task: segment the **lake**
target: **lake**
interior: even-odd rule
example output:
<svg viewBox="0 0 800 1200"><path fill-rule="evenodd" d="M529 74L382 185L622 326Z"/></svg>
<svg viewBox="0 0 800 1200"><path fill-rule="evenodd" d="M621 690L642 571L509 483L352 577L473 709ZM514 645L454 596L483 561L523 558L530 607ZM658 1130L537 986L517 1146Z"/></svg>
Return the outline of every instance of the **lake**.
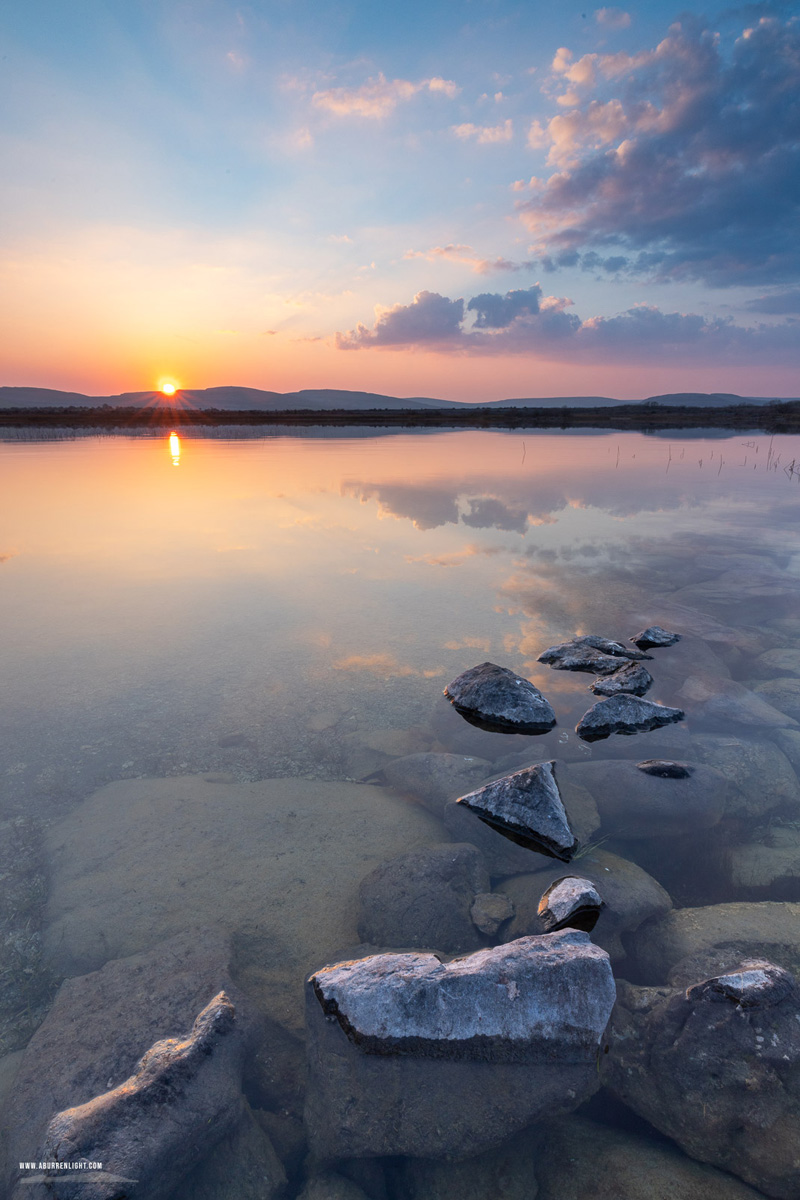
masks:
<svg viewBox="0 0 800 1200"><path fill-rule="evenodd" d="M121 1082L158 1038L184 1035L212 992L213 975L253 1010L259 1049L245 1072L245 1091L261 1138L273 1144L275 1176L299 1197L310 1171L303 1125L304 979L323 964L372 952L440 950L444 957L509 943L544 931L535 923L538 898L555 878L608 878L606 907L590 937L610 954L626 1022L644 1021L654 1039L688 989L745 961L767 960L785 973L800 969L800 437L661 431L657 436L589 431L203 435L29 439L9 430L0 445L0 595L3 628L2 771L4 973L0 976L0 1100L7 1105L9 1154L36 1158L45 1123ZM650 1178L674 1178L673 1195L800 1196L788 1141L796 1139L800 1089L759 1073L765 1033L754 1032L753 1063L738 1081L719 1082L719 1115L739 1095L745 1132L629 1081L629 1029L610 1049L576 1114L557 1098L541 1145L542 1117L525 1133L487 1140L472 1167L449 1162L447 1133L395 1144L377 1115L374 1145L330 1156L323 1165L355 1189L312 1194L395 1199L465 1195L470 1177L510 1180L495 1196L587 1195L580 1146L591 1148L594 1172L635 1171ZM589 742L575 735L595 675L544 667L539 654L577 634L596 634L630 645L633 634L655 623L682 635L675 646L652 650L650 699L683 709L685 719L653 732ZM511 842L474 818L474 834L446 805L481 781L551 759L580 848L571 867ZM540 737L487 731L464 720L441 694L460 672L489 659L532 681L551 700L557 725ZM446 843L478 845L440 922L436 888L427 875L420 884L427 936L401 906L392 909L398 875L373 874L382 862ZM481 929L469 913L474 894L501 895L506 915L493 933ZM690 764L687 783L636 772L649 758ZM485 1062L462 1065L479 1090L507 1087ZM232 1175L225 1196L257 1194ZM44 1066L52 1072L52 1095L41 1097Z"/></svg>

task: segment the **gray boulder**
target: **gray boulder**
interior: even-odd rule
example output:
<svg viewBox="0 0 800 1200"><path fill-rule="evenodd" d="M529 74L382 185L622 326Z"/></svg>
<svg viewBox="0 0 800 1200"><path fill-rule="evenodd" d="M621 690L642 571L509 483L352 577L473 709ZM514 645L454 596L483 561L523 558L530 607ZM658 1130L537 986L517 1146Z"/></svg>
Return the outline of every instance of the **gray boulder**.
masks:
<svg viewBox="0 0 800 1200"><path fill-rule="evenodd" d="M688 764L671 760L657 759L649 759L636 763L637 770L643 773L661 778L684 779L690 777L695 769Z"/></svg>
<svg viewBox="0 0 800 1200"><path fill-rule="evenodd" d="M735 902L702 907L677 909L655 918L632 934L631 949L643 978L653 985L670 982L677 986L684 986L710 975L724 973L743 959L765 956L792 973L800 972L800 903L780 902Z"/></svg>
<svg viewBox="0 0 800 1200"><path fill-rule="evenodd" d="M621 987L610 1037L610 1052L602 1062L604 1082L613 1094L694 1157L733 1174L772 1197L793 1200L800 1194L800 1161L796 1152L800 1130L800 1029L797 988L791 975L764 959L736 964L731 971L684 989Z"/></svg>
<svg viewBox="0 0 800 1200"><path fill-rule="evenodd" d="M482 820L503 832L520 839L547 854L569 862L577 847L577 840L570 826L555 777L555 762L535 765L505 776L459 798L456 803L467 808Z"/></svg>
<svg viewBox="0 0 800 1200"><path fill-rule="evenodd" d="M569 930L516 942L443 963L431 954L380 955L354 962L339 963L313 973L307 985L310 1085L306 1110L311 1150L322 1159L402 1154L417 1157L465 1158L495 1147L534 1120L573 1109L597 1088L596 1056L616 994L608 957L581 932Z"/></svg>
<svg viewBox="0 0 800 1200"><path fill-rule="evenodd" d="M800 648L788 647L772 648L756 657L753 664L754 674L770 677L777 676L800 676Z"/></svg>
<svg viewBox="0 0 800 1200"><path fill-rule="evenodd" d="M546 890L540 900L538 907L538 915L546 932L553 932L566 927L580 929L590 933L596 924L604 903L594 884L589 880L579 877L569 876L555 881Z"/></svg>
<svg viewBox="0 0 800 1200"><path fill-rule="evenodd" d="M789 677L779 677L756 684L753 690L759 698L781 714L785 714L786 720L772 724L791 725L796 725L800 719L800 679Z"/></svg>
<svg viewBox="0 0 800 1200"><path fill-rule="evenodd" d="M589 689L596 695L609 696L625 693L642 696L647 692L653 683L653 679L648 670L639 663L627 663L606 677L594 680Z"/></svg>
<svg viewBox="0 0 800 1200"><path fill-rule="evenodd" d="M647 731L683 720L685 715L682 710L668 707L627 694L621 694L600 701L593 705L581 719L576 728L577 734L587 742L606 738L613 734L631 734Z"/></svg>
<svg viewBox="0 0 800 1200"><path fill-rule="evenodd" d="M235 1008L223 991L200 1012L188 1037L157 1042L138 1063L132 1076L117 1087L54 1116L46 1132L40 1157L61 1162L92 1161L102 1162L104 1171L125 1180L125 1195L158 1200L168 1196L185 1174L221 1139L231 1133L242 1118L241 1068L244 1045L236 1029ZM52 1176L59 1200L82 1200L86 1195L86 1176L56 1171ZM119 1185L97 1184L92 1200L110 1200L119 1193Z"/></svg>
<svg viewBox="0 0 800 1200"><path fill-rule="evenodd" d="M797 898L800 893L800 830L793 824L787 826L774 824L760 831L761 835L759 840L726 847L722 857L727 877L740 896L750 891L756 891L755 899L764 896L764 889L770 889L783 898Z"/></svg>
<svg viewBox="0 0 800 1200"><path fill-rule="evenodd" d="M535 734L546 732L557 723L551 705L533 684L508 669L489 662L485 662L462 673L445 688L444 693L459 713L472 723L489 730L512 733Z"/></svg>
<svg viewBox="0 0 800 1200"><path fill-rule="evenodd" d="M434 948L450 953L481 948L485 943L472 921L470 911L476 895L490 890L490 879L480 851L474 845L447 843L399 856L379 866L362 881L359 892L361 909L358 925L359 936L363 942L386 946Z"/></svg>
<svg viewBox="0 0 800 1200"><path fill-rule="evenodd" d="M659 626L650 626L628 639L641 650L671 646L680 641L680 635L666 630Z"/></svg>
<svg viewBox="0 0 800 1200"><path fill-rule="evenodd" d="M608 759L572 765L573 777L591 793L599 811L604 831L626 839L649 838L653 836L679 834L712 827L718 823L725 811L729 794L733 789L724 775L708 766L698 765L682 778L643 771L632 761Z"/></svg>
<svg viewBox="0 0 800 1200"><path fill-rule="evenodd" d="M757 817L778 808L794 809L800 802L800 783L791 764L773 740L762 740L750 737L725 735L695 734L690 741L689 754L693 761L705 764L728 778L733 786L728 795L726 815ZM776 730L772 737L797 737L800 742L800 735L793 732Z"/></svg>
<svg viewBox="0 0 800 1200"><path fill-rule="evenodd" d="M608 1127L575 1115L547 1125L536 1158L536 1172L539 1183L539 1200L630 1200L762 1200L761 1194L728 1174L694 1161L665 1140L658 1141L622 1129Z"/></svg>
<svg viewBox="0 0 800 1200"><path fill-rule="evenodd" d="M388 785L417 799L437 817L441 817L446 803L471 790L491 774L492 766L488 760L469 755L427 752L395 759L383 768L382 775Z"/></svg>
<svg viewBox="0 0 800 1200"><path fill-rule="evenodd" d="M638 865L602 849L594 849L581 855L578 863L581 875L594 884L606 905L592 933L592 940L608 952L613 962L621 962L626 956L620 935L632 932L650 918L667 913L672 906L670 897L663 887ZM519 875L505 880L498 889L510 897L517 912L501 935L505 941L545 932L539 913L539 904L546 889L563 875L563 869L554 863L532 874Z"/></svg>
<svg viewBox="0 0 800 1200"><path fill-rule="evenodd" d="M335 1172L324 1172L308 1180L296 1200L368 1200L367 1194L354 1182Z"/></svg>

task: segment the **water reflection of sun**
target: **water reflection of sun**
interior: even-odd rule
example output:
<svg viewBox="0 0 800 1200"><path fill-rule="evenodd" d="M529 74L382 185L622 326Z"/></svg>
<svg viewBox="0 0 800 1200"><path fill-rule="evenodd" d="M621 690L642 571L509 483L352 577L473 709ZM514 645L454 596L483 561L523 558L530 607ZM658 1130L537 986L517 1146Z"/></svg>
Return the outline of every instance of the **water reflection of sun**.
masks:
<svg viewBox="0 0 800 1200"><path fill-rule="evenodd" d="M172 460L172 465L178 467L180 464L181 444L178 434L174 431L169 434L169 450Z"/></svg>

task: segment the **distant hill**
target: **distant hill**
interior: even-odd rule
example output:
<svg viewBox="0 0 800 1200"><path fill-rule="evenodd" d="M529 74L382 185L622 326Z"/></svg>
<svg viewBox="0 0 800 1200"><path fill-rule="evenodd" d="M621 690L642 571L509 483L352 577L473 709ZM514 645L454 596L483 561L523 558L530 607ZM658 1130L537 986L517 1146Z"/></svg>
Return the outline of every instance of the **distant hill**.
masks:
<svg viewBox="0 0 800 1200"><path fill-rule="evenodd" d="M460 409L478 407L493 409L502 408L601 408L632 404L713 408L742 404L768 404L782 399L771 397L743 397L733 394L678 393L655 396L636 401L593 396L533 397L493 401L477 405L425 397L396 397L373 393L331 389L308 389L286 393L236 386L223 386L204 389L184 389L168 402L170 406L228 411L295 411ZM39 408L98 408L106 405L115 408L143 408L163 405L167 400L156 391L133 392L109 396L90 396L79 393L32 387L6 387L0 387L0 409Z"/></svg>

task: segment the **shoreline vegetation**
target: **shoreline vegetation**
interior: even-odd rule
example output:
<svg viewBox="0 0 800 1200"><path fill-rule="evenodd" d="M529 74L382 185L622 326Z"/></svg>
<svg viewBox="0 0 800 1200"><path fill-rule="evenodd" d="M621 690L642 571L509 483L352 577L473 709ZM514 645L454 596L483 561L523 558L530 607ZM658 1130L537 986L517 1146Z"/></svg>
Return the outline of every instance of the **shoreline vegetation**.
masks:
<svg viewBox="0 0 800 1200"><path fill-rule="evenodd" d="M327 426L370 426L378 428L408 428L547 429L600 428L646 432L653 429L692 428L748 429L771 433L800 433L800 400L762 404L744 403L715 407L664 405L652 401L600 407L538 407L492 408L478 405L461 408L365 409L309 409L257 410L190 409L162 405L158 407L75 406L6 408L0 411L0 426L15 428L96 428L120 431L127 429L149 427L167 428L236 425L248 426L281 425L292 427Z"/></svg>

